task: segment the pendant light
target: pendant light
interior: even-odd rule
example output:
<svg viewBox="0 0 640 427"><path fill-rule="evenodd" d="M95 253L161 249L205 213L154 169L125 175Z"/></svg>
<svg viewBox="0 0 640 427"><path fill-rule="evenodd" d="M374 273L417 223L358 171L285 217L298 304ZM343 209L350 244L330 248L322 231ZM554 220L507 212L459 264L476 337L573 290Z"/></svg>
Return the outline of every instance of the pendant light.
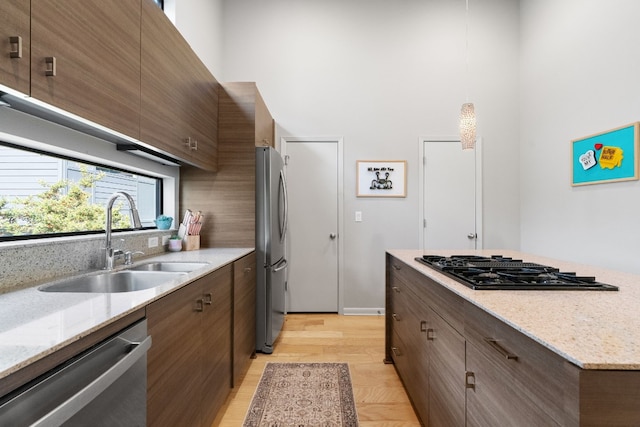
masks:
<svg viewBox="0 0 640 427"><path fill-rule="evenodd" d="M466 101L462 106L460 114L460 119L459 123L461 144L463 150L468 149L472 149L475 147L476 133L476 121L474 105L473 103L468 102L469 68L469 63L468 30L469 0L466 0L465 29L465 41L466 69L467 89Z"/></svg>

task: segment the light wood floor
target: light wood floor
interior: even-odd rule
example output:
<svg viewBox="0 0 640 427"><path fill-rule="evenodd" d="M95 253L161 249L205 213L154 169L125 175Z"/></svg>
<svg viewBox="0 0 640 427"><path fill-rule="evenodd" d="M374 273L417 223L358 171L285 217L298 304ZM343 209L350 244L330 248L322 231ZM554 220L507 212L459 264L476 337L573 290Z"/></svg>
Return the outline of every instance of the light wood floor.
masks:
<svg viewBox="0 0 640 427"><path fill-rule="evenodd" d="M393 365L384 364L384 316L342 316L335 314L291 314L286 317L285 325L276 343L274 353L270 355L260 354L253 360L241 384L233 389L214 425L222 427L237 427L241 426L266 362L349 362L355 401L361 427L399 427L420 426L415 414Z"/></svg>

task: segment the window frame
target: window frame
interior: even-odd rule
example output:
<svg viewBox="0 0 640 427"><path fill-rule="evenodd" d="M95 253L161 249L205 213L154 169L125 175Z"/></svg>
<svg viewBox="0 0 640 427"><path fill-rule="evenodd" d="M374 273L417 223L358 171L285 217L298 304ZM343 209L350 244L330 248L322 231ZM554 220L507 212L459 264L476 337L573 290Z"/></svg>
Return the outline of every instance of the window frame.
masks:
<svg viewBox="0 0 640 427"><path fill-rule="evenodd" d="M160 180L157 189L160 193L156 200L160 207L157 211L164 215L178 218L180 167L173 165L169 165L131 154L125 151L118 151L115 143L31 114L8 107L0 107L0 141L20 149L39 152L61 158L69 158L82 163L95 164L116 170L120 170ZM7 242L18 240L41 240L43 244L56 237L73 236L88 236L104 233L104 230L92 230L78 233L55 233L24 236L8 236L0 240L0 248ZM145 227L149 230L155 230L155 227Z"/></svg>
<svg viewBox="0 0 640 427"><path fill-rule="evenodd" d="M90 165L96 167L145 177L156 181L155 193L156 191L155 206L156 217L162 211L163 201L163 179L146 174L132 171L121 167L116 167L99 163L95 161L82 160L69 155L56 154L45 150L30 147L26 147L4 141L0 138L0 146L8 147L14 149L78 163ZM104 233L105 229L89 230L71 232L66 232L5 236L0 236L0 242L11 241L40 239L54 237L62 237L87 235ZM146 226L138 230L150 230L158 228L153 226ZM123 228L121 229L113 229L113 231L133 231L133 228Z"/></svg>

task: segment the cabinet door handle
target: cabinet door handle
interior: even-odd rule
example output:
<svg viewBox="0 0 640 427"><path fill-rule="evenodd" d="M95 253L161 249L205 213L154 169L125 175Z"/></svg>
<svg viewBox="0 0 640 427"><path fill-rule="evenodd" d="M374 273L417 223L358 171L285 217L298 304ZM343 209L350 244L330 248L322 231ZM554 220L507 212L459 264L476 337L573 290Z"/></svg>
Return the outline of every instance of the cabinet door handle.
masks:
<svg viewBox="0 0 640 427"><path fill-rule="evenodd" d="M399 271L400 269L401 271L401 267L400 266L396 264L392 264L392 265L394 269Z"/></svg>
<svg viewBox="0 0 640 427"><path fill-rule="evenodd" d="M48 76L56 76L56 57L46 57L45 60L46 67L45 71L45 75Z"/></svg>
<svg viewBox="0 0 640 427"><path fill-rule="evenodd" d="M470 371L466 371L465 374L465 388L474 390L475 392L475 375L474 373Z"/></svg>
<svg viewBox="0 0 640 427"><path fill-rule="evenodd" d="M244 268L243 272L246 274L247 274L251 273L252 269L251 267L248 267Z"/></svg>
<svg viewBox="0 0 640 427"><path fill-rule="evenodd" d="M396 286L393 286L392 288L395 292L400 293L400 288Z"/></svg>
<svg viewBox="0 0 640 427"><path fill-rule="evenodd" d="M497 339L487 337L483 339L492 347L502 356L506 358L508 360L512 360L516 361L518 360L518 356L510 352L500 345Z"/></svg>
<svg viewBox="0 0 640 427"><path fill-rule="evenodd" d="M427 332L427 322L425 321L421 321L420 324L420 331L423 332Z"/></svg>
<svg viewBox="0 0 640 427"><path fill-rule="evenodd" d="M195 138L187 137L185 140L185 145L191 150L196 151L197 149L198 142Z"/></svg>
<svg viewBox="0 0 640 427"><path fill-rule="evenodd" d="M401 356L401 353L398 348L394 347L391 348L391 349L394 355L397 356Z"/></svg>
<svg viewBox="0 0 640 427"><path fill-rule="evenodd" d="M211 305L212 303L212 295L211 293L207 293L205 294L204 295L204 300L203 300L205 305Z"/></svg>
<svg viewBox="0 0 640 427"><path fill-rule="evenodd" d="M203 312L204 308L203 301L204 300L200 298L196 300L196 306L195 311L202 312Z"/></svg>
<svg viewBox="0 0 640 427"><path fill-rule="evenodd" d="M426 330L427 334L427 340L432 341L436 340L435 339L435 334L434 329L430 328L429 328Z"/></svg>
<svg viewBox="0 0 640 427"><path fill-rule="evenodd" d="M400 319L398 315L396 314L398 313L393 313L392 316L394 320L399 321L400 321Z"/></svg>
<svg viewBox="0 0 640 427"><path fill-rule="evenodd" d="M11 36L10 35L9 40L11 47L10 54L10 58L22 58L22 37L18 36Z"/></svg>

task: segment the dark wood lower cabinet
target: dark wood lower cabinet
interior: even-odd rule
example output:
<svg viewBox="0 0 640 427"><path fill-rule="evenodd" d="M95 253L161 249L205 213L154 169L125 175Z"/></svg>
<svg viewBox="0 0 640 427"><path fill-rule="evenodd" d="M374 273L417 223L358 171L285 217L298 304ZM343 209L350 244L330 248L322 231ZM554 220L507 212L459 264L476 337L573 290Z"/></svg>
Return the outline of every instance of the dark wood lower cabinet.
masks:
<svg viewBox="0 0 640 427"><path fill-rule="evenodd" d="M512 427L549 426L640 426L640 371L585 370L580 368L497 318L455 294L405 263L387 253L386 269L386 363L394 363L423 426L508 426Z"/></svg>
<svg viewBox="0 0 640 427"><path fill-rule="evenodd" d="M228 265L150 304L147 308L148 331L152 338L152 345L148 354L148 368L147 425L152 426L210 426L228 394L231 386L231 313L232 265Z"/></svg>
<svg viewBox="0 0 640 427"><path fill-rule="evenodd" d="M465 338L454 329L436 313L429 309L428 338L430 342L429 353L429 370L430 374L429 389L429 425L440 426L462 426L465 422L465 384L464 380L465 364Z"/></svg>
<svg viewBox="0 0 640 427"><path fill-rule="evenodd" d="M256 256L254 252L233 263L234 265L233 313L233 349L232 388L238 384L248 368L250 359L255 355L256 329Z"/></svg>
<svg viewBox="0 0 640 427"><path fill-rule="evenodd" d="M218 412L223 405L232 385L231 374L232 337L232 316L233 266L227 266L210 274L211 278L204 284L202 335L203 350L202 359L202 378L203 382L202 399L202 425L207 427L211 426Z"/></svg>
<svg viewBox="0 0 640 427"><path fill-rule="evenodd" d="M146 311L149 333L152 338L152 345L148 353L147 396L147 425L152 426L211 426L229 394L230 390L246 371L255 349L255 308L256 264L255 251L232 263L224 266L148 305Z"/></svg>

